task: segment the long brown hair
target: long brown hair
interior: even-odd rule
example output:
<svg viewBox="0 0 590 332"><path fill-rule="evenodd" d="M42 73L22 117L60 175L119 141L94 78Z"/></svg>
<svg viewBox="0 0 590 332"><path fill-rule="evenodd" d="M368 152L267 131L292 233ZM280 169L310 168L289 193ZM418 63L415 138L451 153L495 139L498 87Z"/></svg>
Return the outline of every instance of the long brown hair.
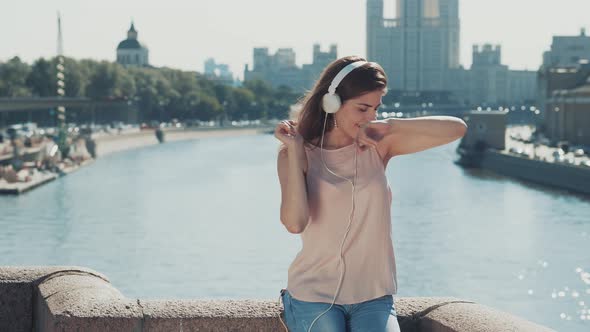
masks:
<svg viewBox="0 0 590 332"><path fill-rule="evenodd" d="M334 124L334 114L325 113L322 108L322 99L324 94L328 93L328 89L335 76L346 66L352 62L361 61L366 61L364 58L356 56L348 56L336 60L331 63L324 69L312 90L307 93L300 102L301 108L297 121L297 130L308 145L317 146L317 142L322 133L324 120L324 116L328 117L326 125L326 132L332 131ZM367 63L351 71L338 86L336 92L343 103L347 100L371 92L378 90L385 90L387 85L387 80L386 75L383 69L379 64L372 62Z"/></svg>

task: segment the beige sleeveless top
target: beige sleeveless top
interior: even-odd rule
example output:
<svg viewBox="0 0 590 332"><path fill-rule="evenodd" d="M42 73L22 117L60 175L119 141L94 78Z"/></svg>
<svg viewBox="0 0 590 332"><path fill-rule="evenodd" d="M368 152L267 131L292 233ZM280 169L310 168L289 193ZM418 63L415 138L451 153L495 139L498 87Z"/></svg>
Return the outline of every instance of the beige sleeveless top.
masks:
<svg viewBox="0 0 590 332"><path fill-rule="evenodd" d="M376 149L371 148L362 152L357 152L357 178L355 186L355 209L350 230L343 248L345 271L341 288L335 304L353 304L396 293L397 289L395 260L391 234L390 208L392 197L385 174L383 162ZM308 169L306 177L309 209L309 223L301 234L302 248L290 266L288 273L288 290L293 297L302 301L331 303L337 288L340 275L339 258L341 242L349 222L352 188L349 182L335 176L326 170L322 162L319 148L310 149L306 147ZM356 143L336 150L323 150L324 159L328 167L337 174L352 180L354 176L354 158Z"/></svg>

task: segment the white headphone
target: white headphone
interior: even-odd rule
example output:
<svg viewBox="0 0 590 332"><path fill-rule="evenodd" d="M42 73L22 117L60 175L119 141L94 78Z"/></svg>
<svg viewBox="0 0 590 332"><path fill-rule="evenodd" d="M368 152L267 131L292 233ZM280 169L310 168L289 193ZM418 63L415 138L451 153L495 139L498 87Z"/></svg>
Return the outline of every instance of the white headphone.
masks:
<svg viewBox="0 0 590 332"><path fill-rule="evenodd" d="M362 66L368 61L360 60L351 63L346 66L335 76L328 89L328 93L325 94L322 99L322 107L326 113L336 113L340 108L342 104L340 96L336 93L336 89L338 86L346 76L355 69Z"/></svg>

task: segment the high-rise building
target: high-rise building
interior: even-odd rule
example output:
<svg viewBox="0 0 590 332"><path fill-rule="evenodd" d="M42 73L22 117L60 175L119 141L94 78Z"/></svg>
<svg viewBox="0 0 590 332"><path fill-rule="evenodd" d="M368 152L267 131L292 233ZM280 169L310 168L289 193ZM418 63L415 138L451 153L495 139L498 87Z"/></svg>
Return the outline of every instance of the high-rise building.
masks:
<svg viewBox="0 0 590 332"><path fill-rule="evenodd" d="M547 68L556 67L576 67L581 60L585 60L590 61L590 37L586 35L585 29L581 29L580 35L576 36L554 36L552 42L551 49L543 54L543 67Z"/></svg>
<svg viewBox="0 0 590 332"><path fill-rule="evenodd" d="M217 62L212 58L208 58L204 63L204 73L206 77L217 82L224 84L231 85L235 84L232 72L229 70L229 66L226 64L215 63Z"/></svg>
<svg viewBox="0 0 590 332"><path fill-rule="evenodd" d="M586 35L585 29L581 29L580 35L570 36L554 36L552 40L552 44L549 51L544 52L543 57L543 64L539 69L537 75L537 103L541 110L543 119L550 112L554 110L548 103L555 91L572 89L584 83L589 73L590 53L590 37Z"/></svg>
<svg viewBox="0 0 590 332"><path fill-rule="evenodd" d="M298 91L303 89L305 84L299 68L296 65L296 55L293 49L289 48L280 48L274 54L270 55L268 48L254 48L253 53L253 67L250 71L247 64L244 71L244 81L255 80L263 80L275 87L284 86L288 86Z"/></svg>
<svg viewBox="0 0 590 332"><path fill-rule="evenodd" d="M586 76L586 81L574 88L562 90L555 90L547 101L544 122L545 135L555 143L561 141L566 141L573 145L583 145L590 146L590 76L588 76L590 66L586 65L578 69L576 73L572 73L580 78Z"/></svg>
<svg viewBox="0 0 590 332"><path fill-rule="evenodd" d="M498 45L495 47L489 44L485 44L481 48L477 45L473 45L472 52L472 66L470 71L469 90L470 99L475 103L485 105L497 105L501 103L505 103L508 92L508 75L509 71L508 66L501 64L501 47Z"/></svg>
<svg viewBox="0 0 590 332"><path fill-rule="evenodd" d="M275 87L283 86L287 86L298 92L302 92L311 88L313 84L325 66L336 59L337 53L337 45L331 45L329 52L322 52L319 44L315 44L313 48L313 62L310 64L304 64L301 68L296 65L296 55L292 48L280 48L273 55L269 54L268 48L254 48L253 53L253 68L250 70L247 64L245 67L244 74L244 81L255 80L263 80Z"/></svg>
<svg viewBox="0 0 590 332"><path fill-rule="evenodd" d="M302 67L302 73L304 78L306 89L311 89L313 85L318 78L322 71L326 66L332 62L337 59L337 46L334 44L330 45L328 52L321 51L320 44L313 44L313 59L311 64L304 64Z"/></svg>
<svg viewBox="0 0 590 332"><path fill-rule="evenodd" d="M119 43L116 51L117 57L117 62L125 66L149 66L148 57L148 49L137 40L138 33L135 29L133 21L130 28L127 33L127 38Z"/></svg>
<svg viewBox="0 0 590 332"><path fill-rule="evenodd" d="M382 65L389 79L391 89L409 91L446 91L453 76L452 70L460 67L459 48L460 26L458 6L458 0L397 0L397 10L395 18L384 18L384 0L367 0L366 10L367 48L367 56L369 60L378 62Z"/></svg>
<svg viewBox="0 0 590 332"><path fill-rule="evenodd" d="M384 0L366 0L367 27L367 56L369 60L380 63L388 76L389 88L393 90L400 90L407 95L417 95L419 104L438 95L440 100L446 100L447 95L452 96L448 101L466 105L504 105L529 101L535 98L535 72L511 70L501 62L501 47L488 45L479 46L475 45L473 49L473 63L471 69L467 70L460 65L460 35L459 0L396 0L396 15L392 18L384 18Z"/></svg>
<svg viewBox="0 0 590 332"><path fill-rule="evenodd" d="M470 103L486 106L506 106L519 105L533 101L536 93L536 72L524 70L510 70L507 65L503 65L501 61L501 45L484 44L480 47L479 45L473 45L472 52L473 59L471 68L469 71L468 87Z"/></svg>
<svg viewBox="0 0 590 332"><path fill-rule="evenodd" d="M289 68L296 67L296 56L294 50L291 48L279 48L276 52L274 58L275 65L279 68Z"/></svg>
<svg viewBox="0 0 590 332"><path fill-rule="evenodd" d="M329 51L325 52L321 51L320 44L313 44L313 60L312 64L320 68L320 70L327 66L330 63L336 59L337 55L337 44L330 44Z"/></svg>

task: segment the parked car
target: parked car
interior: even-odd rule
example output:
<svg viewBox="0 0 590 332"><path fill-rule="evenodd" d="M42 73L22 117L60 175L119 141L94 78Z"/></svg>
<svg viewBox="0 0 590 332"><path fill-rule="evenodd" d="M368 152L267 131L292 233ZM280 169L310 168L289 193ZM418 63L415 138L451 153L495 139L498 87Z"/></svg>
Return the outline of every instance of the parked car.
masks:
<svg viewBox="0 0 590 332"><path fill-rule="evenodd" d="M513 147L509 149L509 152L515 154L519 154L519 155L523 153L524 152L522 148L517 148Z"/></svg>
<svg viewBox="0 0 590 332"><path fill-rule="evenodd" d="M557 149L553 151L552 156L553 157L555 162L566 162L565 153L562 149Z"/></svg>
<svg viewBox="0 0 590 332"><path fill-rule="evenodd" d="M567 141L561 141L557 143L557 147L561 149L565 152L569 152L570 146L569 142Z"/></svg>
<svg viewBox="0 0 590 332"><path fill-rule="evenodd" d="M553 151L552 155L553 157L564 156L565 154L565 152L561 149L557 149Z"/></svg>

